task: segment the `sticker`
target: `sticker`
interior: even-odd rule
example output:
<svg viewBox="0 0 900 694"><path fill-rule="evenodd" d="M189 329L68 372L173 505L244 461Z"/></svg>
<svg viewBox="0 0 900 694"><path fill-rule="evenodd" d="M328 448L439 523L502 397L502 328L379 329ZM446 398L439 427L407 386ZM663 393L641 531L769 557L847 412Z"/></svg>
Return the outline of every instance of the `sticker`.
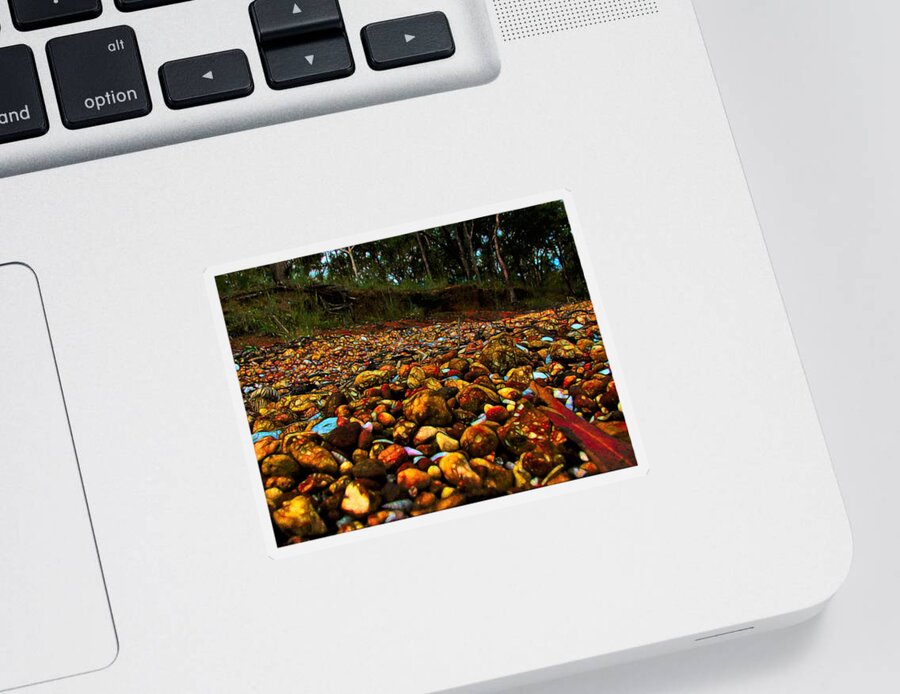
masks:
<svg viewBox="0 0 900 694"><path fill-rule="evenodd" d="M229 368L245 425L261 499L278 547L312 543L331 536L369 533L369 529L442 514L449 509L487 507L501 500L571 486L637 466L637 457L594 302L565 201L557 199L503 211L376 235L337 247L325 247L280 260L211 273L228 340Z"/></svg>

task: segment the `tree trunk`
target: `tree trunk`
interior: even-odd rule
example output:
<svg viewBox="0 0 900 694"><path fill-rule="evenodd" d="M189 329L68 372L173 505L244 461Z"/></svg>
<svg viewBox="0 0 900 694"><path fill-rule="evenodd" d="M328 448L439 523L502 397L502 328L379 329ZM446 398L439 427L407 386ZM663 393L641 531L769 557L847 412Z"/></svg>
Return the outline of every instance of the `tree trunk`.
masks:
<svg viewBox="0 0 900 694"><path fill-rule="evenodd" d="M541 286L543 282L543 276L541 258L536 257L532 264L533 276L537 286Z"/></svg>
<svg viewBox="0 0 900 694"><path fill-rule="evenodd" d="M383 282L388 282L388 275L389 273L382 259L381 254L373 254L373 260L377 266L379 275L378 279Z"/></svg>
<svg viewBox="0 0 900 694"><path fill-rule="evenodd" d="M514 290L510 283L509 273L501 252L499 241L500 219L500 214L495 215L495 224L493 232L493 243L497 261L503 276L504 281L507 287L510 303L514 303L515 297Z"/></svg>
<svg viewBox="0 0 900 694"><path fill-rule="evenodd" d="M472 241L475 229L475 224L474 220L469 228L464 222L463 227L466 239L467 246L473 270L476 279L480 284L481 280L481 277L476 256L475 257Z"/></svg>
<svg viewBox="0 0 900 694"><path fill-rule="evenodd" d="M575 292L568 269L564 254L559 244L557 242L556 247L557 253L561 268L563 277L569 292L575 298Z"/></svg>
<svg viewBox="0 0 900 694"><path fill-rule="evenodd" d="M359 275L358 270L353 253L355 246L351 246L346 248L342 249L350 259L352 272L353 272L354 278L357 282L359 279Z"/></svg>
<svg viewBox="0 0 900 694"><path fill-rule="evenodd" d="M459 258L467 280L471 280L472 276L465 250L463 244L462 237L458 225L454 225L454 235L457 245L459 253Z"/></svg>
<svg viewBox="0 0 900 694"><path fill-rule="evenodd" d="M272 266L273 270L273 278L276 284L283 285L287 282L289 274L289 261L284 261L275 264Z"/></svg>
<svg viewBox="0 0 900 694"><path fill-rule="evenodd" d="M421 256L427 275L430 281L433 281L433 278L424 243L423 243L422 239L421 232L416 232L415 236L417 241Z"/></svg>

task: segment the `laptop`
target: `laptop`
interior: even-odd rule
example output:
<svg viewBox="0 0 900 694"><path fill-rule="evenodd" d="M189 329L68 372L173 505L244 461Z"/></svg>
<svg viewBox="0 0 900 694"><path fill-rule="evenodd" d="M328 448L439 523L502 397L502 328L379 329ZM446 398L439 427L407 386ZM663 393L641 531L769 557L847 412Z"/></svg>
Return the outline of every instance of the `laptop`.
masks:
<svg viewBox="0 0 900 694"><path fill-rule="evenodd" d="M35 692L395 692L507 690L523 682L758 634L802 621L822 609L849 571L851 539L840 494L691 4L686 0L257 0L237 4L202 0L3 0L0 17L0 690L31 686Z"/></svg>

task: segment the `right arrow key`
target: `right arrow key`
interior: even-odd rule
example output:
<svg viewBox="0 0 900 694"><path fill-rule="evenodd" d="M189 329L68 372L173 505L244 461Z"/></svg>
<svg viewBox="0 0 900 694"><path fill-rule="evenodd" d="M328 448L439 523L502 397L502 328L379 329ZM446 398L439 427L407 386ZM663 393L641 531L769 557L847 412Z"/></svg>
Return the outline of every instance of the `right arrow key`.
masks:
<svg viewBox="0 0 900 694"><path fill-rule="evenodd" d="M442 11L423 14L370 24L363 29L361 35L369 66L376 70L384 70L447 58L455 54L455 46L448 19Z"/></svg>

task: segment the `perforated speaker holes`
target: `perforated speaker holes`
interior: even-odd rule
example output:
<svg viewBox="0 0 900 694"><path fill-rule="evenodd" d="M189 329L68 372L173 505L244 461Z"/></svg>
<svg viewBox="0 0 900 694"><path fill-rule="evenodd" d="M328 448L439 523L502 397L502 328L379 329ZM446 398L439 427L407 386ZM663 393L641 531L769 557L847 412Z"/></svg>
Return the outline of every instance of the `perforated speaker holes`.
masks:
<svg viewBox="0 0 900 694"><path fill-rule="evenodd" d="M656 0L492 0L499 23L503 40L508 42L568 30L655 14L659 12Z"/></svg>

